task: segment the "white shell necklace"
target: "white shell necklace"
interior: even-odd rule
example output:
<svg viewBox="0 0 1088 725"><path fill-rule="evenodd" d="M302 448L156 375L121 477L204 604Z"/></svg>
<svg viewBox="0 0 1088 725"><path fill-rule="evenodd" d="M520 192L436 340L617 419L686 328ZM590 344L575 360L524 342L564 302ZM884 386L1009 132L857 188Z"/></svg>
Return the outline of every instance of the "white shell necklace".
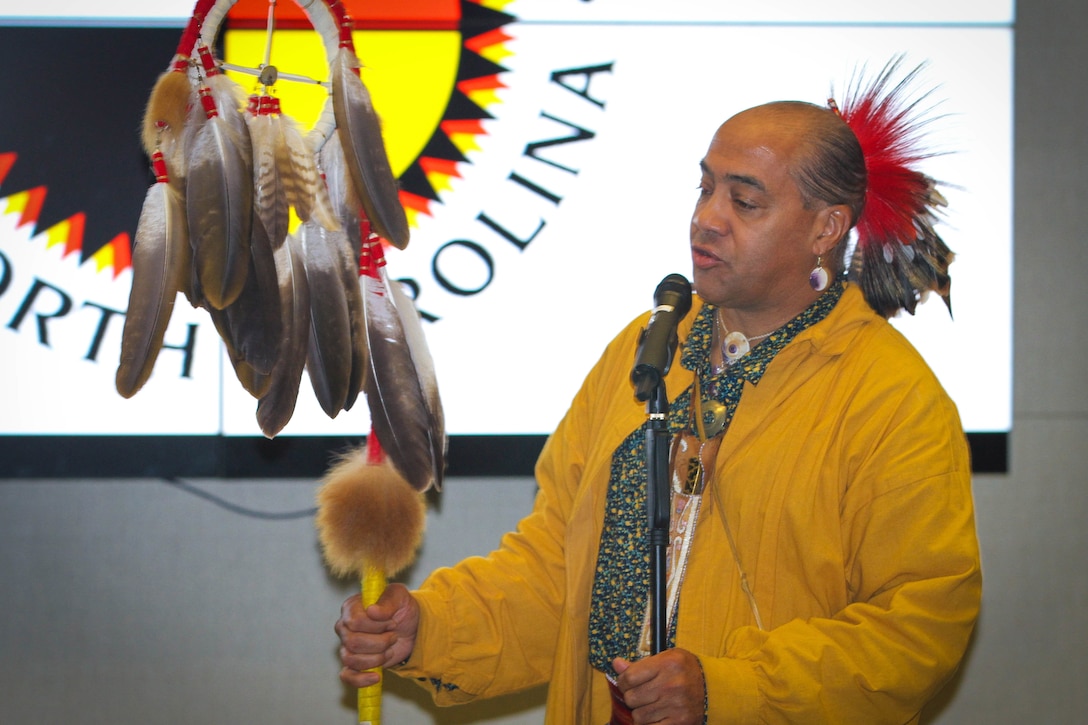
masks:
<svg viewBox="0 0 1088 725"><path fill-rule="evenodd" d="M773 334L777 329L755 336L749 337L738 331L728 331L725 327L719 310L716 316L716 320L721 340L720 346L723 358L723 366L718 371L735 363L750 351L753 343L757 342Z"/></svg>

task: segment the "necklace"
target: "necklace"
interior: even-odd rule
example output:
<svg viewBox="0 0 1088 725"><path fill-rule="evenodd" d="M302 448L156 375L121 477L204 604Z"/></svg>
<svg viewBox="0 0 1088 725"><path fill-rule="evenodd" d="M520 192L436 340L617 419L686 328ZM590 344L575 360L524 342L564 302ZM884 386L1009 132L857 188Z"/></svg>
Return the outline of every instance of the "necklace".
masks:
<svg viewBox="0 0 1088 725"><path fill-rule="evenodd" d="M715 317L721 336L721 350L723 358L723 364L727 366L733 364L750 351L752 344L769 336L777 329L755 336L749 337L738 331L728 331L724 326L719 312Z"/></svg>

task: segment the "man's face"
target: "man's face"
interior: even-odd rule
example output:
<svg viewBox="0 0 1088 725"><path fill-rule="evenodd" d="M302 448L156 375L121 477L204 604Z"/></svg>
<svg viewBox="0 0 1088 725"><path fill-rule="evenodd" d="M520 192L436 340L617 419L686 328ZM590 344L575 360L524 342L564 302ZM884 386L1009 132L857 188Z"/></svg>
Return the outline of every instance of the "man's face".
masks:
<svg viewBox="0 0 1088 725"><path fill-rule="evenodd" d="M733 117L718 129L701 164L702 176L690 230L695 290L708 302L737 310L766 315L780 309L808 306L800 301L812 293L807 279L815 261L814 243L824 226L821 204L806 209L799 189L790 172L800 155L800 121L786 114L756 108ZM745 330L751 336L765 330Z"/></svg>

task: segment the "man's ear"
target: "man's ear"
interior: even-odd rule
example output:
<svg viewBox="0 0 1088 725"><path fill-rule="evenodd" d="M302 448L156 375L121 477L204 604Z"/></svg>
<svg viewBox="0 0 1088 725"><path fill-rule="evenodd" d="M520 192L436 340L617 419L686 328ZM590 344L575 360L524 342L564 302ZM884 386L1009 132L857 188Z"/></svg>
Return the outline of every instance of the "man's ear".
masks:
<svg viewBox="0 0 1088 725"><path fill-rule="evenodd" d="M817 256L827 256L835 246L845 239L851 227L851 214L848 206L844 204L830 205L821 211L819 218L819 231L813 245L813 254Z"/></svg>

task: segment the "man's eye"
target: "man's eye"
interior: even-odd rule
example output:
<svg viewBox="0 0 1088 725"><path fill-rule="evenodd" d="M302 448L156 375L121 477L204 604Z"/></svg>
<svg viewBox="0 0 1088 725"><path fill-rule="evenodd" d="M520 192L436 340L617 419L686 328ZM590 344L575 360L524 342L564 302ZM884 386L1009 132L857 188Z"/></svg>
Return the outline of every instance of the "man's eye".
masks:
<svg viewBox="0 0 1088 725"><path fill-rule="evenodd" d="M755 204L745 199L739 198L734 198L734 204L738 207L744 210L753 210L757 208Z"/></svg>

